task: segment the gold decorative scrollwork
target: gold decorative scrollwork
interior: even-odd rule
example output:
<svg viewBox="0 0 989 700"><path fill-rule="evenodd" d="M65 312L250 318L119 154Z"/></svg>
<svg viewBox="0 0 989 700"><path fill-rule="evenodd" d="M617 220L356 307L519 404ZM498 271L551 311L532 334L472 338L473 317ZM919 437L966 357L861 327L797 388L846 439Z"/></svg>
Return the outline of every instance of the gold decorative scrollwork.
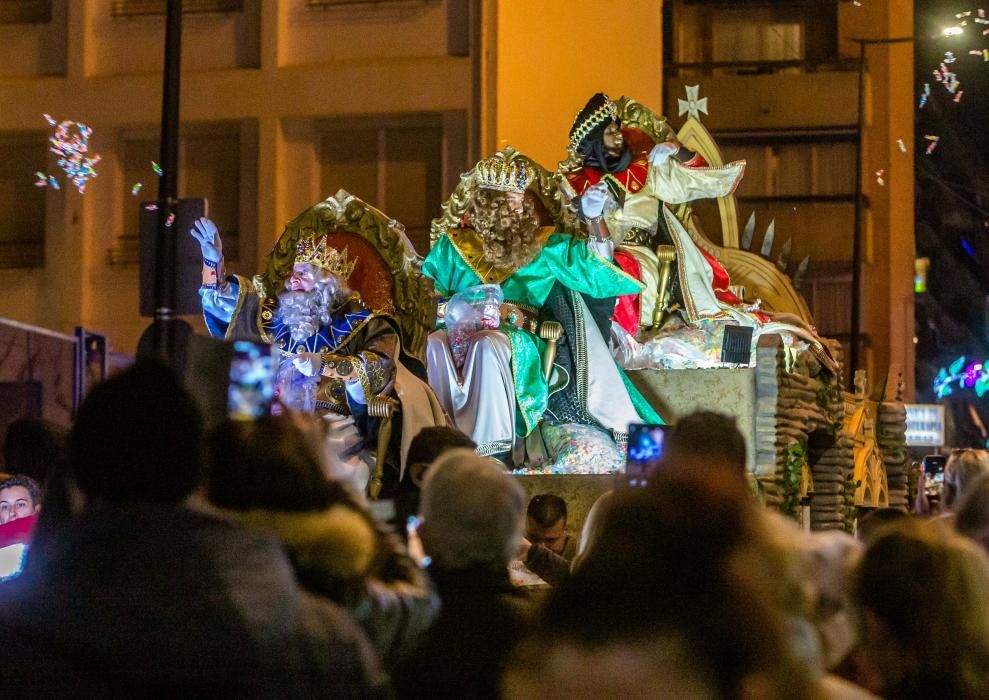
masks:
<svg viewBox="0 0 989 700"><path fill-rule="evenodd" d="M265 297L275 297L291 273L299 240L305 237L328 235L331 245L334 233L343 231L360 236L378 252L391 274L393 309L375 309L393 314L400 327L404 351L423 360L426 337L435 327L436 309L432 280L421 274L422 258L416 253L401 224L384 213L341 189L335 195L308 208L288 223L267 259L265 271L253 278L254 287Z"/></svg>
<svg viewBox="0 0 989 700"><path fill-rule="evenodd" d="M552 224L562 231L576 235L581 235L572 212L567 206L556 176L534 161L510 146L506 146L492 157L503 161L507 168L514 164L524 163L529 179L526 191L535 195L546 209ZM432 220L430 232L431 246L451 229L459 227L467 211L470 195L477 187L477 165L471 170L461 175L460 181L448 200L443 204L441 216Z"/></svg>

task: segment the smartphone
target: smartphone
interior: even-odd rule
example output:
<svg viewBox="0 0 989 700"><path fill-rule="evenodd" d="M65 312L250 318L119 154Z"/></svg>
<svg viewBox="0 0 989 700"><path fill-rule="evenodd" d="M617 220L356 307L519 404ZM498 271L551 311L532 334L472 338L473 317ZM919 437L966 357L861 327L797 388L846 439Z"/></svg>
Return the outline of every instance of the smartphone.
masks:
<svg viewBox="0 0 989 700"><path fill-rule="evenodd" d="M928 495L940 495L943 488L944 478L944 472L947 459L947 455L927 455L923 461L923 466L925 477L925 489Z"/></svg>
<svg viewBox="0 0 989 700"><path fill-rule="evenodd" d="M672 426L655 424L630 424L627 449L626 472L626 481L631 486L643 486L647 483L648 475L659 462L663 456L666 437Z"/></svg>
<svg viewBox="0 0 989 700"><path fill-rule="evenodd" d="M234 340L233 344L233 355L230 366L227 396L228 415L231 419L248 421L257 419L270 414L275 391L275 382L277 365L272 346L261 341L245 340Z"/></svg>

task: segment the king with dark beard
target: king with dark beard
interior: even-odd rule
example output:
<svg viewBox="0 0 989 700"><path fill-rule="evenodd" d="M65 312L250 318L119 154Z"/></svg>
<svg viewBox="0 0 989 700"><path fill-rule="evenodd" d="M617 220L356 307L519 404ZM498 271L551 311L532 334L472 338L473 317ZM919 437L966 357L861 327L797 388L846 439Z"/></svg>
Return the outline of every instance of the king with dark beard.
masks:
<svg viewBox="0 0 989 700"><path fill-rule="evenodd" d="M631 421L659 422L659 418L631 385L609 354L607 342L582 299L605 300L609 317L617 295L636 293L642 286L611 262L611 241L581 241L551 225L542 225L545 209L534 184L552 182L552 177L535 162L509 147L479 164L462 179L467 199L465 219L437 239L423 265L423 273L433 279L436 293L448 301L453 294L484 296L483 285L500 289L500 323L475 330L455 357L449 330L432 333L427 343L427 367L430 385L455 425L474 439L481 454L492 454L517 467L533 460L531 437L545 417L558 423L589 423L605 429L620 441ZM542 359L546 344L538 335L539 324L547 319L562 323L567 336L547 378Z"/></svg>
<svg viewBox="0 0 989 700"><path fill-rule="evenodd" d="M191 233L199 241L203 258L204 283L200 291L206 325L212 335L227 339L258 338L275 346L280 360L277 376L277 393L281 406L318 415L328 422L327 454L331 476L351 483L359 492L366 487L373 468L373 443L379 421L368 413L368 397L399 395L404 410L407 402L417 406L403 412L404 428L412 433L429 424L445 424L445 419L428 387L401 364L400 334L392 317L370 311L346 284L357 260L348 260L348 252L328 245L326 236L302 238L298 243L291 274L285 282L283 291L272 298L257 292L252 280L224 273L221 241L215 225L209 219L200 219ZM403 430L402 451L395 471L401 476L408 439ZM432 421L412 420L411 416L436 418Z"/></svg>

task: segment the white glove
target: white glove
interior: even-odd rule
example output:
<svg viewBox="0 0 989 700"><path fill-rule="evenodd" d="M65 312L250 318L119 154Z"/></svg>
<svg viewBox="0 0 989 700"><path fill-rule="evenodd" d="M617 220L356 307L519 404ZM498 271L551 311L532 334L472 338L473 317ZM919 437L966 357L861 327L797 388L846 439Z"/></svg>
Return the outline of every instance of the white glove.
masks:
<svg viewBox="0 0 989 700"><path fill-rule="evenodd" d="M581 210L586 217L595 218L601 216L605 205L611 197L606 184L600 181L599 183L589 188L581 197Z"/></svg>
<svg viewBox="0 0 989 700"><path fill-rule="evenodd" d="M314 376L319 370L322 364L322 357L317 353L302 352L292 358L292 362L295 368L302 374L308 377Z"/></svg>
<svg viewBox="0 0 989 700"><path fill-rule="evenodd" d="M665 142L656 145L651 151L648 157L649 162L652 166L657 167L663 165L671 156L679 151L679 145L673 142Z"/></svg>
<svg viewBox="0 0 989 700"><path fill-rule="evenodd" d="M203 217L196 221L193 228L189 233L200 243L202 259L215 263L221 262L223 258L222 253L222 243L216 226L210 219Z"/></svg>

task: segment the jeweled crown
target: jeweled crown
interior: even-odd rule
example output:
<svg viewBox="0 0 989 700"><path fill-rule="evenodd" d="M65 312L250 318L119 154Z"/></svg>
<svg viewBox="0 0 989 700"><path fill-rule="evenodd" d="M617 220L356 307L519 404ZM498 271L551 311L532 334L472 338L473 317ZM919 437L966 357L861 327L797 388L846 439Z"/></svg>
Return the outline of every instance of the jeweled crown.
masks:
<svg viewBox="0 0 989 700"><path fill-rule="evenodd" d="M357 258L348 261L348 251L345 246L342 251L327 245L327 239L325 235L317 239L313 237L306 237L299 241L296 255L294 260L295 264L307 263L326 271L345 280L349 278L357 262Z"/></svg>
<svg viewBox="0 0 989 700"><path fill-rule="evenodd" d="M476 167L476 182L479 187L507 192L524 193L529 183L529 173L525 162L521 160L509 163L495 155L478 163Z"/></svg>
<svg viewBox="0 0 989 700"><path fill-rule="evenodd" d="M596 107L589 110L587 105L582 111L575 116L570 135L570 149L577 149L588 134L604 122L618 118L618 105L603 93L599 93L591 100L601 102Z"/></svg>

